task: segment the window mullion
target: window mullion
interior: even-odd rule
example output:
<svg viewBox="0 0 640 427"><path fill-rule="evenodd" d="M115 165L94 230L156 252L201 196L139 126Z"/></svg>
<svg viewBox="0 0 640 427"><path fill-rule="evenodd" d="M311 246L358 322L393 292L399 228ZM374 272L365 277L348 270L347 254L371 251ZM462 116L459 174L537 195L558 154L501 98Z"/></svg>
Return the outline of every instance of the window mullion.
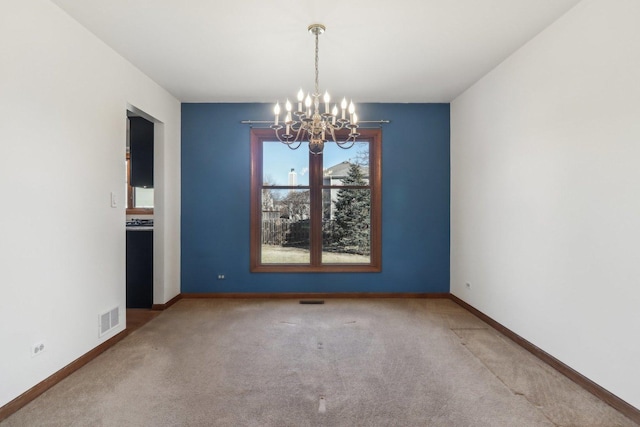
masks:
<svg viewBox="0 0 640 427"><path fill-rule="evenodd" d="M322 179L323 167L322 154L315 155L309 152L310 184L310 211L311 215L310 222L310 253L312 266L320 266L322 262L322 189Z"/></svg>

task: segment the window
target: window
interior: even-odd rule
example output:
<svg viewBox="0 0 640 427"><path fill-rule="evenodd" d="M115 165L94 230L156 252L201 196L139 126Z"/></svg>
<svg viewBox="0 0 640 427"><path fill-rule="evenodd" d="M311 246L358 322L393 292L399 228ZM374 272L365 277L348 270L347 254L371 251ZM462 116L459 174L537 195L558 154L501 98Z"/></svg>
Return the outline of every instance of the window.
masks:
<svg viewBox="0 0 640 427"><path fill-rule="evenodd" d="M135 116L128 111L127 116L126 160L126 192L127 196L126 211L127 214L153 214L154 202L154 189L145 187L135 187L131 185L132 179L131 142L132 134L132 120L136 121L135 134L140 142L153 146L153 124L142 117ZM147 156L151 156L151 175L153 171L152 164L153 150L146 149ZM147 161L147 171L149 166ZM144 139L140 140L141 135Z"/></svg>
<svg viewBox="0 0 640 427"><path fill-rule="evenodd" d="M129 185L130 181L131 169L130 155L127 151L126 158L127 182L127 201L126 214L153 214L154 202L154 188L133 187Z"/></svg>
<svg viewBox="0 0 640 427"><path fill-rule="evenodd" d="M326 143L322 155L309 154L308 145L303 143L297 150L292 150L274 138L273 131L269 129L251 129L251 272L379 272L381 268L381 129L364 129L353 147L345 150L332 143Z"/></svg>

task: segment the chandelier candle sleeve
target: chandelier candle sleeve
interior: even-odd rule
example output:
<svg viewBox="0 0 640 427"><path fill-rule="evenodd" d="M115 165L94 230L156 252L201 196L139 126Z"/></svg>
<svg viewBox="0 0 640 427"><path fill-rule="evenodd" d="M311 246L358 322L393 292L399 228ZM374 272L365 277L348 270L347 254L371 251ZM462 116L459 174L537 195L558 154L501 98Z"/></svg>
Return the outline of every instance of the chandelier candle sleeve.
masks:
<svg viewBox="0 0 640 427"><path fill-rule="evenodd" d="M312 104L311 98L309 94L307 94L307 96L305 100L306 114L309 118L311 115L311 102Z"/></svg>

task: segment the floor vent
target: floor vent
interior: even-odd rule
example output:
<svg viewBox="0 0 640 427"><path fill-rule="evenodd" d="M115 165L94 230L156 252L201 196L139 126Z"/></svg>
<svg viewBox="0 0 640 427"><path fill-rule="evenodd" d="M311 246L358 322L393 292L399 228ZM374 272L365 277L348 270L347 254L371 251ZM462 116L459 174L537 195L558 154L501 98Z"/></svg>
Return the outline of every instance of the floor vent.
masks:
<svg viewBox="0 0 640 427"><path fill-rule="evenodd" d="M299 303L302 304L324 304L324 300L300 300Z"/></svg>
<svg viewBox="0 0 640 427"><path fill-rule="evenodd" d="M100 315L99 318L99 328L100 332L99 336L102 336L120 324L119 317L119 310L117 306L111 310Z"/></svg>

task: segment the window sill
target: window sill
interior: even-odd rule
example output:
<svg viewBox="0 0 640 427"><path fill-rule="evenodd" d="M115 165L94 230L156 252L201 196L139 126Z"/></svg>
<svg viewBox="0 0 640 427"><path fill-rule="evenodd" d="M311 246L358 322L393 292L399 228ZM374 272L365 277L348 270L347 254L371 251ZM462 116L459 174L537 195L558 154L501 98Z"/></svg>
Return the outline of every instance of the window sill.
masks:
<svg viewBox="0 0 640 427"><path fill-rule="evenodd" d="M129 215L151 215L155 212L153 208L127 208L126 210L126 214Z"/></svg>
<svg viewBox="0 0 640 427"><path fill-rule="evenodd" d="M250 270L253 273L377 273L381 272L380 266L375 265L355 264L349 265L327 264L314 267L307 265L277 264L262 264L257 266L253 266Z"/></svg>

